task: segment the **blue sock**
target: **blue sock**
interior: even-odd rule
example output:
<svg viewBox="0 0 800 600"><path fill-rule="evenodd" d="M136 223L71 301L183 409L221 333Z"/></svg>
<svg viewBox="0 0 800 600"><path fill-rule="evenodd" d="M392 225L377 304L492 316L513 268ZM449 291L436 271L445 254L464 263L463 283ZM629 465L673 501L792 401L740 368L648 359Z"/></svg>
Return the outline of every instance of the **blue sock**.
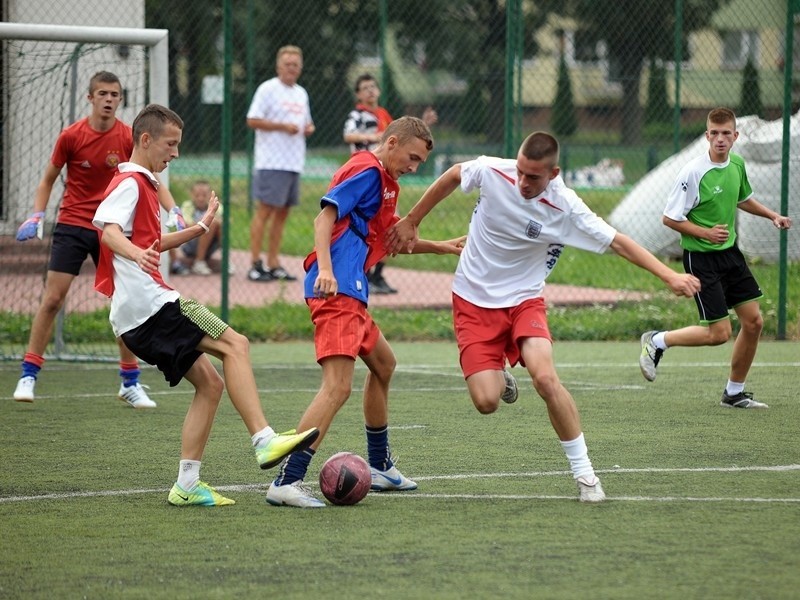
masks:
<svg viewBox="0 0 800 600"><path fill-rule="evenodd" d="M21 377L32 377L36 380L41 369L41 367L27 361L23 361L21 364L22 372Z"/></svg>
<svg viewBox="0 0 800 600"><path fill-rule="evenodd" d="M139 368L131 369L126 369L120 368L119 373L123 380L124 387L129 387L133 386L137 384L139 380L140 370Z"/></svg>
<svg viewBox="0 0 800 600"><path fill-rule="evenodd" d="M309 448L301 452L293 452L281 465L280 470L274 482L276 486L289 485L299 480L303 480L305 476L311 461L315 453L313 449Z"/></svg>
<svg viewBox="0 0 800 600"><path fill-rule="evenodd" d="M365 426L367 440L368 456L370 466L379 470L384 471L390 469L393 465L390 455L388 437L388 424L380 427L375 427Z"/></svg>

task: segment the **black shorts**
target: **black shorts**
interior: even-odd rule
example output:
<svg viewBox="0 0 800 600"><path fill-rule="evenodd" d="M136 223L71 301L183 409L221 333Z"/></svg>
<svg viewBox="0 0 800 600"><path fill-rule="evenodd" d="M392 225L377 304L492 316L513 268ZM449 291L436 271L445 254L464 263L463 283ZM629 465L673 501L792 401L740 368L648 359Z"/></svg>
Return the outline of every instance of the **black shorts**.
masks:
<svg viewBox="0 0 800 600"><path fill-rule="evenodd" d="M759 299L764 296L748 266L744 257L736 245L725 250L709 252L700 252L684 251L683 262L685 271L697 277L701 283L701 291L694 296L698 308L701 324L707 324L728 318L729 310L741 304Z"/></svg>
<svg viewBox="0 0 800 600"><path fill-rule="evenodd" d="M48 270L65 273L77 276L87 256L91 256L96 267L99 259L100 237L99 230L64 224L58 222L53 230L50 260L48 266Z"/></svg>
<svg viewBox="0 0 800 600"><path fill-rule="evenodd" d="M158 368L172 387L176 386L203 353L196 348L205 335L218 339L229 326L202 305L193 300L180 298L176 301L165 304L158 312L141 325L120 335L126 345L133 353L146 362Z"/></svg>

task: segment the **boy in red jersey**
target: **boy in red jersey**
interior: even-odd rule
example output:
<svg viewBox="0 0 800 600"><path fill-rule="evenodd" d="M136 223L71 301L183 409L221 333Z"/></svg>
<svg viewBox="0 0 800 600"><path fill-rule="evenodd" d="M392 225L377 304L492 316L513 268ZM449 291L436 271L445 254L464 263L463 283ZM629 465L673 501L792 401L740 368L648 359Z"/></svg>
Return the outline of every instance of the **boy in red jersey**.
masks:
<svg viewBox="0 0 800 600"><path fill-rule="evenodd" d="M165 283L159 270L160 254L208 232L219 204L213 191L205 215L192 227L162 236L158 200L159 183L154 174L165 169L170 161L177 158L183 123L177 114L163 106L152 104L142 110L133 122L134 149L130 161L119 165L119 172L111 181L93 219L94 226L101 230L101 253L94 288L111 298L110 320L116 335L122 337L128 347L145 361L158 367L172 387L185 377L196 389L183 425L179 476L168 496L168 503L178 506L198 505L215 506L235 504L199 479L202 456L226 382L231 401L247 427L261 468L271 468L293 451L303 449L315 440L319 432L313 427L300 434L276 434L268 424L261 407L250 361L248 340L197 302L183 298ZM205 353L221 360L226 379L221 378Z"/></svg>
<svg viewBox="0 0 800 600"><path fill-rule="evenodd" d="M14 393L14 400L32 403L36 380L45 360L43 356L53 331L54 320L63 305L71 285L88 254L98 264L99 237L91 222L107 185L116 172L118 164L128 159L133 149L132 128L115 117L122 98L122 88L118 76L102 70L90 79L88 99L91 106L91 115L62 130L35 194L33 215L19 227L16 239L21 242L33 238L41 227L54 183L65 165L67 169L65 189L52 238L52 247L43 297L32 324L27 351L21 365L22 372ZM137 357L118 339L120 354L120 375L122 379L118 396L134 408L151 408L156 406L139 382L140 372ZM168 189L162 186L158 198L165 209L182 218Z"/></svg>
<svg viewBox="0 0 800 600"><path fill-rule="evenodd" d="M388 437L388 392L396 361L390 346L367 310L369 290L367 274L370 268L387 254L382 235L398 218L396 214L400 176L415 172L434 146L429 128L422 120L412 117L403 117L389 124L383 135L381 145L373 152L357 152L335 174L329 189L321 200L321 210L315 220L315 249L305 260L305 296L315 328L316 358L322 368L322 385L298 424L300 429L312 422L320 429L320 436L311 448L291 455L283 464L278 476L269 488L266 499L269 504L309 508L326 506L302 483L309 465L334 417L350 396L356 357L361 358L369 370L364 387L363 408L373 491L416 490L417 484L403 475L396 467L390 453ZM462 239L441 242L419 241L413 250L417 253L460 254Z"/></svg>

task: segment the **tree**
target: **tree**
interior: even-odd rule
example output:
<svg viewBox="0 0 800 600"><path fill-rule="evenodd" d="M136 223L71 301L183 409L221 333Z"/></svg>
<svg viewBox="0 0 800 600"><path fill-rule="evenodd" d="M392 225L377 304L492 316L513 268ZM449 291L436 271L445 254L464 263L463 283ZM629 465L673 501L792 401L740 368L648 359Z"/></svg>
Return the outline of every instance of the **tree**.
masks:
<svg viewBox="0 0 800 600"><path fill-rule="evenodd" d="M577 130L578 124L570 77L565 58L564 59L563 52L560 58L556 94L552 110L552 117L551 119L553 131L557 136L572 136Z"/></svg>
<svg viewBox="0 0 800 600"><path fill-rule="evenodd" d="M749 56L743 69L742 78L742 84L740 98L740 103L737 111L739 116L752 115L763 117L763 107L760 90L759 74L751 56Z"/></svg>
<svg viewBox="0 0 800 600"><path fill-rule="evenodd" d="M645 107L644 122L648 125L659 123L670 123L671 109L667 96L666 71L662 62L651 58L649 72L647 102Z"/></svg>
<svg viewBox="0 0 800 600"><path fill-rule="evenodd" d="M669 60L673 57L675 16L674 3L661 0L568 0L560 4L565 12L572 16L588 30L593 36L606 42L610 61L622 88L622 100L620 108L622 123L621 141L625 144L635 144L640 141L642 126L642 113L639 98L642 67L647 56ZM688 36L691 31L705 27L716 9L727 0L683 0L683 35Z"/></svg>

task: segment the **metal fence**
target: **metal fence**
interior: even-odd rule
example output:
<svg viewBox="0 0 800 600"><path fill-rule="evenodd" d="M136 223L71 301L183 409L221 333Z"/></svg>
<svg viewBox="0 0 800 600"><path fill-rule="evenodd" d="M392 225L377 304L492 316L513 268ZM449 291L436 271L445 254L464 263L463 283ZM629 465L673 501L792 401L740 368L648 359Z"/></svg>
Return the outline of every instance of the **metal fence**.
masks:
<svg viewBox="0 0 800 600"><path fill-rule="evenodd" d="M302 303L301 282L252 282L246 277L251 264L250 226L256 207L250 191L254 139L245 119L257 85L275 75L276 52L287 44L301 47L304 67L298 83L307 90L316 131L308 138L300 204L288 216L281 251L281 264L302 280L301 261L313 245L313 220L330 176L350 155L342 134L345 121L355 103L354 84L359 74L374 74L381 91L380 102L393 116L420 115L430 106L436 111L434 152L418 174L401 179L401 212L408 209L437 175L454 163L485 154L513 156L522 137L534 130L550 130L561 139L563 177L590 205L620 229L662 257L675 256L676 241L659 221L676 168L704 149L705 116L711 108L724 105L738 112L742 134L735 148L745 156L756 197L800 223L800 121L794 116L800 104L799 0L578 0L529 2L461 0L348 1L306 0L302 2L193 0L131 2L109 17L105 6L91 0L58 6L39 0L7 0L3 21L157 28L169 30L169 104L186 120L180 158L169 166L170 187L179 204L189 199L193 182L207 180L224 200L224 232L219 249L209 259L214 275L172 275L171 280L180 291L218 308L226 319L235 306L262 306L275 302ZM455 262L446 258L400 257L387 261L384 274L397 293L372 295L370 305L394 307L448 307L449 281ZM779 337L797 321L796 307L786 307L787 272L800 258L800 239L794 230L779 233L743 217L740 221L742 248L754 261L774 265L776 287L764 290L778 303ZM598 290L597 278L570 271L563 280L557 267L551 278L549 303L608 304L627 299L628 283L609 276ZM441 204L431 216L431 236L465 232L474 199ZM3 236L7 241L31 205L33 190L10 197L5 186L2 200ZM117 53L107 70L121 69L122 53ZM16 245L4 240L5 266ZM3 267L4 285L13 285L12 269ZM3 353L18 354L22 347L15 341ZM32 168L43 170L46 152ZM174 256L191 268L191 258Z"/></svg>

